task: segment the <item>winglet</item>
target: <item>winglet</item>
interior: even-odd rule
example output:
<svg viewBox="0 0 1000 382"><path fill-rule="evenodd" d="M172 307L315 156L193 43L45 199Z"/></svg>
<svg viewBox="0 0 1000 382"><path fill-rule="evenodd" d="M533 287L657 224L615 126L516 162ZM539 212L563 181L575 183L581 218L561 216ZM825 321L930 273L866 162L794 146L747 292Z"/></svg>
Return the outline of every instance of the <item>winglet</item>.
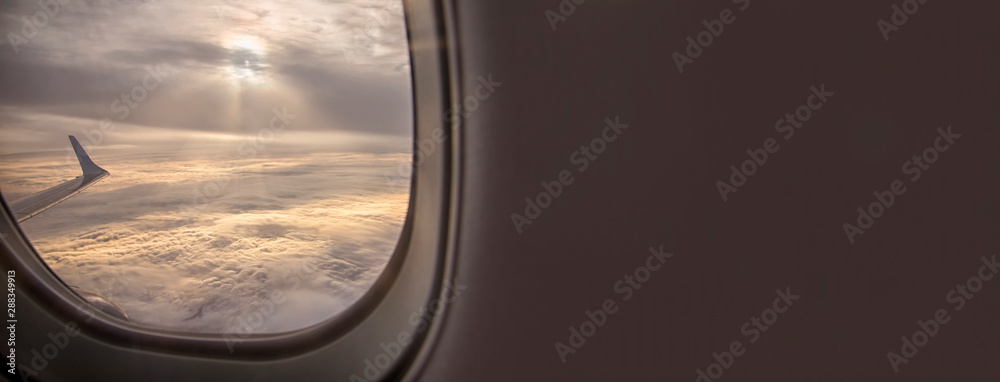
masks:
<svg viewBox="0 0 1000 382"><path fill-rule="evenodd" d="M69 138L83 171L83 175L98 175L103 173L107 173L107 171L95 164L91 159L75 137L70 134Z"/></svg>

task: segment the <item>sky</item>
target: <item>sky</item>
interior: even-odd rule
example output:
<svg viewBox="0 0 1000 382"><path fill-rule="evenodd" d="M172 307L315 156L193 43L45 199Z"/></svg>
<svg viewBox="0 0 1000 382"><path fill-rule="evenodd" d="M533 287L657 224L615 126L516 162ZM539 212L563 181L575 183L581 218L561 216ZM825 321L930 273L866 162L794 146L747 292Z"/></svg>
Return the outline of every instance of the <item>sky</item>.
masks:
<svg viewBox="0 0 1000 382"><path fill-rule="evenodd" d="M409 202L408 171L412 142L412 115L408 49L399 1L267 1L233 0L192 1L58 0L47 12L34 1L7 1L0 5L0 124L0 191L8 202L71 179L81 172L65 136L76 135L95 162L112 175L69 200L21 224L23 230L55 273L70 285L100 293L121 306L135 323L171 330L223 333L251 329L255 334L288 331L319 323L354 303L378 277L396 245Z"/></svg>

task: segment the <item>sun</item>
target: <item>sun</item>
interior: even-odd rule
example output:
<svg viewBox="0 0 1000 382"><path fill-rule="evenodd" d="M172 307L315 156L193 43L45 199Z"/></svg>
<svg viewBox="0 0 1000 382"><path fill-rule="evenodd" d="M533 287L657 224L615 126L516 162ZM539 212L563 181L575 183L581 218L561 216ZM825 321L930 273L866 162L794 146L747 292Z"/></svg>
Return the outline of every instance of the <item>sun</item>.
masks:
<svg viewBox="0 0 1000 382"><path fill-rule="evenodd" d="M263 41L259 37L248 35L235 35L230 38L226 46L231 50L239 50L251 52L258 55L263 55L265 52Z"/></svg>
<svg viewBox="0 0 1000 382"><path fill-rule="evenodd" d="M230 65L225 68L231 80L241 85L262 86L267 84L265 73L267 68L266 59L266 45L263 40L255 36L247 35L235 35L228 38L224 45L227 49L229 53L229 59Z"/></svg>

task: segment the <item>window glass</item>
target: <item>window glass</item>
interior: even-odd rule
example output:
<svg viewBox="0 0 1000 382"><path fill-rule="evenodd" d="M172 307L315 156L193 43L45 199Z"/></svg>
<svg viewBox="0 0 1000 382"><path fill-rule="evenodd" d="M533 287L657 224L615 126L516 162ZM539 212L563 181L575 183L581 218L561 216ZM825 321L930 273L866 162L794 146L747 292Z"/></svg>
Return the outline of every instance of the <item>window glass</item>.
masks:
<svg viewBox="0 0 1000 382"><path fill-rule="evenodd" d="M119 306L132 322L151 327L192 332L258 334L300 329L331 317L355 302L373 284L394 251L408 207L412 142L412 109L409 58L401 1L253 1L18 0L0 5L4 37L0 47L0 189L9 206L81 175L81 165L67 136L75 136L94 163L111 174L70 198L21 223L21 227L44 260L62 280L82 293L94 293Z"/></svg>

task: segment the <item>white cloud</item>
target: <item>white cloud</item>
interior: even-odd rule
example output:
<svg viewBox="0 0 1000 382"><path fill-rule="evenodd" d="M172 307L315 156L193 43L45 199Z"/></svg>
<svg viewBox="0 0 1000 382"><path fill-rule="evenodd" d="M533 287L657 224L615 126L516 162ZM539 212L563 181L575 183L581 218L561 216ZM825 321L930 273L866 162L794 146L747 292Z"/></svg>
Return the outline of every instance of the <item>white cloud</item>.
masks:
<svg viewBox="0 0 1000 382"><path fill-rule="evenodd" d="M396 245L407 208L408 189L390 191L382 175L409 157L405 154L316 154L286 155L282 158L243 159L229 162L200 158L163 160L157 156L121 155L96 159L113 175L60 205L21 225L48 264L68 284L101 293L124 308L135 322L163 328L204 332L233 332L270 301L274 306L256 332L291 330L314 324L339 312L360 297L378 277ZM3 171L57 182L51 174L59 158L39 162L37 156L23 158L9 157ZM212 198L198 199L197 213L189 216L177 212L193 205L198 189L224 178L229 182ZM2 188L22 195L39 184L4 184Z"/></svg>

